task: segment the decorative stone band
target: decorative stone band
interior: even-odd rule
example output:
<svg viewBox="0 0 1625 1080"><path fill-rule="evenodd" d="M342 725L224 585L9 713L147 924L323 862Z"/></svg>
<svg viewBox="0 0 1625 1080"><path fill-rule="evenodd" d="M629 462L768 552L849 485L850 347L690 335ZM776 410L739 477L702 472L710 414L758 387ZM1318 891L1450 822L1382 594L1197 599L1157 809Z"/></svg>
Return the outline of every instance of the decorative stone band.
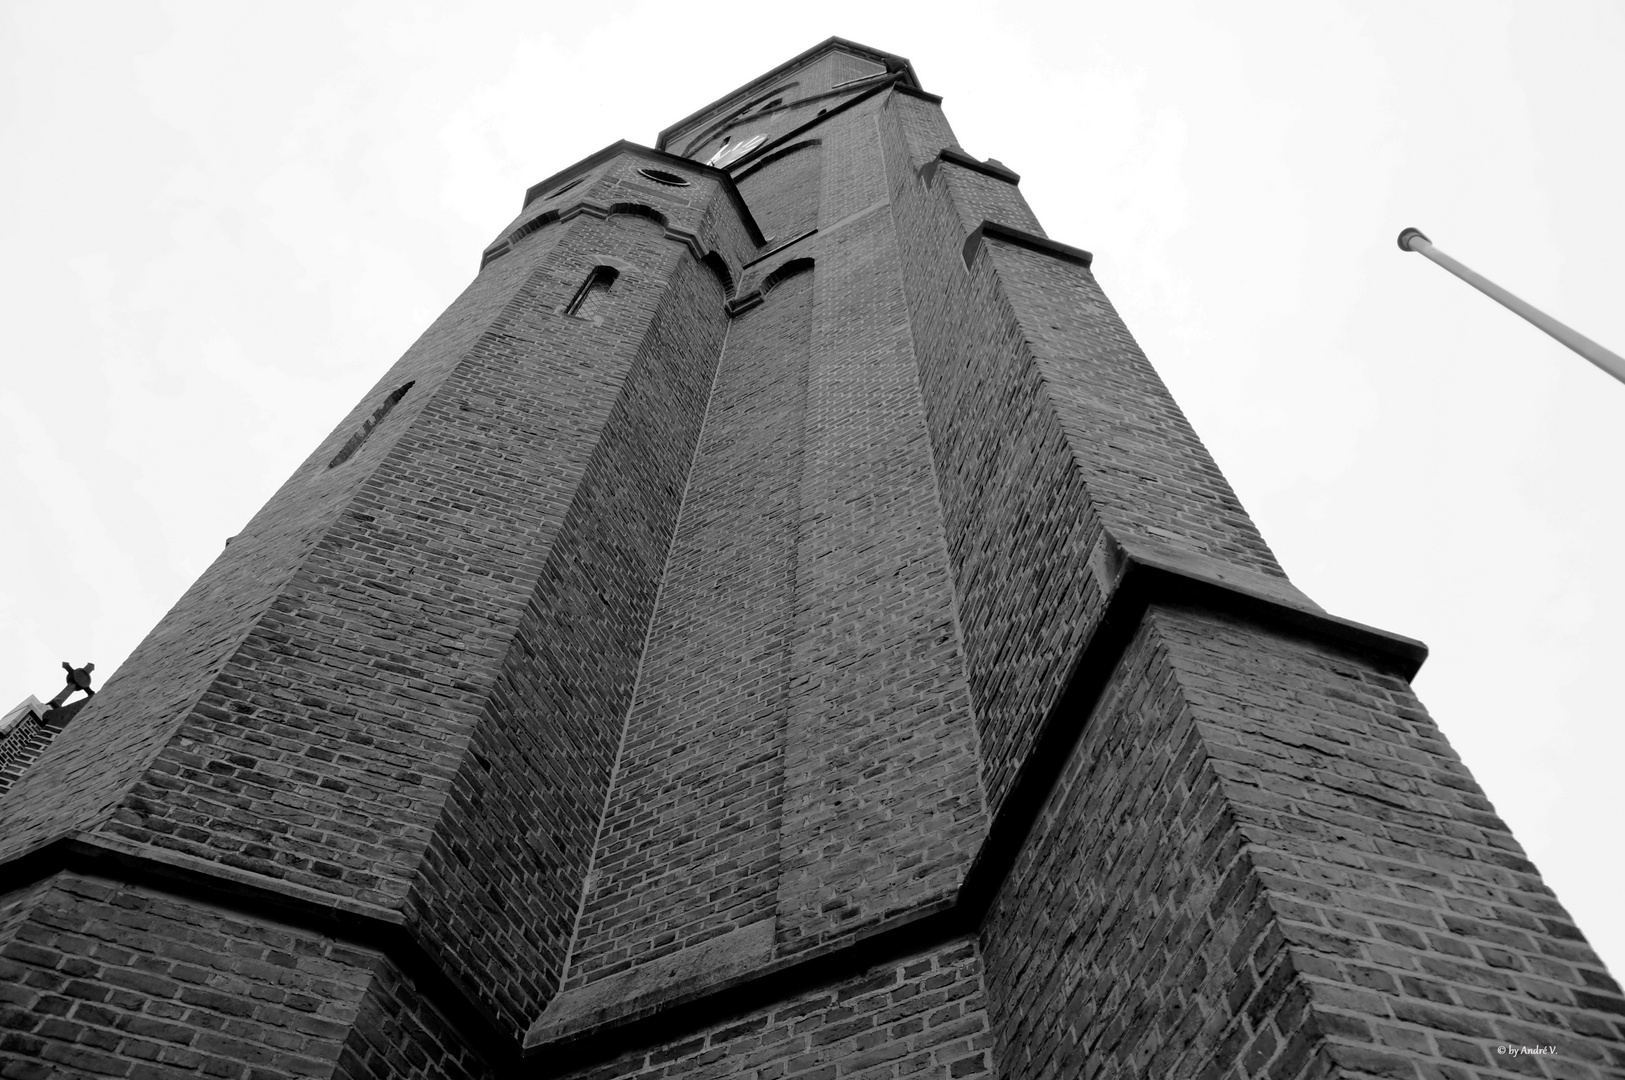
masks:
<svg viewBox="0 0 1625 1080"><path fill-rule="evenodd" d="M546 193L558 190L574 178L616 157L627 155L644 159L661 168L672 170L680 175L689 174L711 178L721 182L725 194L743 222L753 242L760 246L765 240L738 190L730 173L694 160L680 157L625 140L620 140L529 187L526 191L522 206L527 206Z"/></svg>
<svg viewBox="0 0 1625 1080"><path fill-rule="evenodd" d="M105 879L219 907L249 918L265 919L326 936L385 956L406 974L463 1037L500 1071L517 1065L519 1049L470 990L454 981L414 936L402 912L341 897L175 852L130 844L112 837L81 834L61 837L10 861L0 872L12 888L21 888L64 872Z"/></svg>
<svg viewBox="0 0 1625 1080"><path fill-rule="evenodd" d="M614 208L583 200L572 204L556 212L549 211L519 225L500 241L485 250L482 255L481 268L511 251L516 243L547 225L565 222L582 215L605 220L618 210ZM710 252L695 233L667 223L664 226L666 238L685 245L696 259L704 259Z"/></svg>
<svg viewBox="0 0 1625 1080"><path fill-rule="evenodd" d="M1093 256L1090 252L1054 241L1038 235L1004 225L991 220L985 220L966 239L962 251L964 262L968 269L973 263L977 254L986 239L997 240L1023 247L1087 268L1091 266Z"/></svg>
<svg viewBox="0 0 1625 1080"><path fill-rule="evenodd" d="M341 898L205 860L91 835L62 837L8 863L3 874L16 888L67 870L134 884L308 929L388 956L501 1074L532 1076L557 1075L619 1055L632 1047L656 1045L692 1030L855 976L881 960L903 957L975 935L1104 689L1149 607L1195 608L1236 617L1290 635L1358 653L1383 670L1409 680L1426 657L1426 647L1416 640L1327 614L1270 580L1225 579L1205 565L1183 565L1161 553L1128 549L1103 535L1090 559L1110 596L1100 629L1084 649L1062 697L1038 731L1037 739L954 901L917 909L856 937L783 960L773 958L771 922L748 926L701 948L704 958L673 957L645 971L628 972L556 997L519 1046L513 1043L473 993L444 971L412 931L402 912Z"/></svg>

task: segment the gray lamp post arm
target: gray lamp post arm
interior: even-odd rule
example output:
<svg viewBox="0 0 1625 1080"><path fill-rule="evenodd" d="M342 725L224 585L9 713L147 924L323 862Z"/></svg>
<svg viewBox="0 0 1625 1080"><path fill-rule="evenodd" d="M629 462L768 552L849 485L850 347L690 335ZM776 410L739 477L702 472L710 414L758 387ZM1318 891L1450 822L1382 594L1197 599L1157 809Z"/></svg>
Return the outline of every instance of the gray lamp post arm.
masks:
<svg viewBox="0 0 1625 1080"><path fill-rule="evenodd" d="M1407 228L1399 234L1398 243L1402 250L1418 252L1519 315L1620 381L1625 383L1625 359L1614 353L1536 308L1434 247L1425 235L1415 228Z"/></svg>

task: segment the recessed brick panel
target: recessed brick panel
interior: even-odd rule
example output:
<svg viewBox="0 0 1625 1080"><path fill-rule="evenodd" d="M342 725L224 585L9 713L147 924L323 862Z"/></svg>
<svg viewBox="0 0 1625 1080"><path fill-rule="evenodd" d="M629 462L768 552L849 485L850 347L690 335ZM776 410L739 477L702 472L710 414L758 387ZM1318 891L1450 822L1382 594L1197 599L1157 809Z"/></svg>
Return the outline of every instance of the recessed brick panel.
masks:
<svg viewBox="0 0 1625 1080"><path fill-rule="evenodd" d="M452 971L521 1033L550 997L560 977L649 622L726 324L721 286L707 268L683 255L675 267L652 260L681 251L668 243L652 250L643 285L624 272L608 299L605 332L616 318L642 321L647 328L631 365L606 401L609 413L506 656L432 842L412 900L433 948ZM638 311L639 304L659 302L652 317ZM606 237L624 252L625 237Z"/></svg>
<svg viewBox="0 0 1625 1080"><path fill-rule="evenodd" d="M800 950L953 895L986 827L974 719L964 676L947 555L892 219L883 205L860 218L844 218L854 203L885 193L874 113L866 104L836 118L825 137L826 168L845 170L846 185L826 192L822 221L832 224L819 246L796 595L795 685L786 754L785 818L778 932L782 950Z"/></svg>
<svg viewBox="0 0 1625 1080"><path fill-rule="evenodd" d="M569 987L674 952L773 915L777 889L791 626L814 278L809 272L790 279L766 303L736 320L730 331L692 468L642 666L570 965Z"/></svg>
<svg viewBox="0 0 1625 1080"><path fill-rule="evenodd" d="M974 944L962 940L903 960L877 965L858 977L797 995L657 1047L629 1053L607 1064L571 1074L572 1080L696 1080L717 1078L834 1080L838 1075L871 1078L908 1076L931 1080L1000 1076L993 1054L980 961Z"/></svg>
<svg viewBox="0 0 1625 1080"><path fill-rule="evenodd" d="M927 144L928 158L914 161L907 128L933 139L947 133L910 115L930 106L899 95L882 123L894 215L923 396L971 686L980 726L984 773L992 809L1002 804L1040 720L1058 697L1080 649L1092 631L1104 598L1089 561L1102 535L1101 524L1050 394L995 274L967 275L961 256L963 223L945 182L926 186L917 171L940 148Z"/></svg>

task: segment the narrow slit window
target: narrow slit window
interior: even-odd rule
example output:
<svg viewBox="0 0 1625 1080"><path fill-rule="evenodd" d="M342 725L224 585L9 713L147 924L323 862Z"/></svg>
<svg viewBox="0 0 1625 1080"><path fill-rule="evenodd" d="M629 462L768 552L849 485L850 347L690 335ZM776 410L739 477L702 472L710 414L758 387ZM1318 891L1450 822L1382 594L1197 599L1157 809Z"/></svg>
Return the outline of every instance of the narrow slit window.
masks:
<svg viewBox="0 0 1625 1080"><path fill-rule="evenodd" d="M593 269L566 309L566 314L579 318L590 320L601 314L606 296L618 277L619 272L612 267L598 266Z"/></svg>
<svg viewBox="0 0 1625 1080"><path fill-rule="evenodd" d="M370 435L374 429L406 394L413 386L415 382L407 382L389 395L385 400L364 423L361 429L352 435L328 465L330 470L347 460L357 451Z"/></svg>

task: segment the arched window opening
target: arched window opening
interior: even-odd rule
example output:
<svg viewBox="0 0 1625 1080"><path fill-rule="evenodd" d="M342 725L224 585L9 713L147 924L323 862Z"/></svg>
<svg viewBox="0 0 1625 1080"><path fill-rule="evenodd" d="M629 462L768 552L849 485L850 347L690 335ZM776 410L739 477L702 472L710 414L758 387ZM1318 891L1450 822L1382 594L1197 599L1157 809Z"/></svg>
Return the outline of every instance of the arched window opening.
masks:
<svg viewBox="0 0 1625 1080"><path fill-rule="evenodd" d="M701 260L716 276L722 285L725 296L732 294L734 287L733 278L724 259L715 251L709 251Z"/></svg>
<svg viewBox="0 0 1625 1080"><path fill-rule="evenodd" d="M557 210L549 210L517 227L508 238L509 244L516 244L521 240L559 219L559 214Z"/></svg>
<svg viewBox="0 0 1625 1080"><path fill-rule="evenodd" d="M814 265L814 260L810 258L797 258L787 262L773 271L763 279L761 290L764 295L769 293L788 279L813 269Z"/></svg>
<svg viewBox="0 0 1625 1080"><path fill-rule="evenodd" d="M663 227L667 226L668 222L664 214L646 205L634 203L615 203L608 209L611 215L622 214L646 218L653 221Z"/></svg>
<svg viewBox="0 0 1625 1080"><path fill-rule="evenodd" d="M327 466L330 470L347 460L356 453L377 426L414 385L414 381L410 381L393 391L364 423L361 430L352 435Z"/></svg>
<svg viewBox="0 0 1625 1080"><path fill-rule="evenodd" d="M578 318L590 320L601 314L607 295L620 274L614 267L598 266L591 271L566 308L566 314Z"/></svg>

